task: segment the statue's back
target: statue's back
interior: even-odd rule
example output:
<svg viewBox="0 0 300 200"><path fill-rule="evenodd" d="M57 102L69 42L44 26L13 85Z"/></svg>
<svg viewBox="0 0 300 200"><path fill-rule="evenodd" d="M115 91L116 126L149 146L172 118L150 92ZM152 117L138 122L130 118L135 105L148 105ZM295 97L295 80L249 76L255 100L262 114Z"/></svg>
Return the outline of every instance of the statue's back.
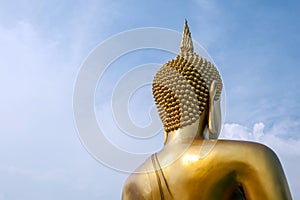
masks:
<svg viewBox="0 0 300 200"><path fill-rule="evenodd" d="M167 151L173 147L167 147L158 153L151 156L138 170L143 170L147 169L148 173L132 174L126 184L132 189L125 195L136 195L126 199L178 199L182 200L197 199L208 199L212 200L227 199L272 199L274 200L291 199L288 188L281 165L276 156L271 150L263 145L251 142L225 141L220 140L217 143L205 144L204 145L213 145L209 152L204 157L200 150L203 149L203 141L196 141L176 160L170 164L170 158L173 154Z"/></svg>

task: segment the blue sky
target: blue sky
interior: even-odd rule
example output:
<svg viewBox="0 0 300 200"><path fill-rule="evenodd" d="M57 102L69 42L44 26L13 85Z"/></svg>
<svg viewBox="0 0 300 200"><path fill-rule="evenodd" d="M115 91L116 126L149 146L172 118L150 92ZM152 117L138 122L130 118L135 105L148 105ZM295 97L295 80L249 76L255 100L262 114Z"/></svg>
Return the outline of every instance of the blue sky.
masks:
<svg viewBox="0 0 300 200"><path fill-rule="evenodd" d="M299 1L293 1L219 1L153 1L149 2L135 1L55 1L0 1L0 88L2 92L0 103L1 118L0 129L0 199L120 199L122 186L128 174L112 170L98 163L83 147L77 135L73 119L72 102L73 87L80 65L96 45L113 35L126 30L143 27L159 27L182 31L184 17L188 20L193 38L202 44L211 56L221 72L226 89L226 119L221 137L259 141L273 148L282 162L295 200L300 198L299 190L300 186L298 167L300 163L300 106L299 77L300 47ZM123 62L132 62L128 67L147 62L164 63L173 56L165 53L160 58L158 52L147 51L143 57L139 51ZM143 97L136 97L137 102L147 97L147 105L152 103L149 87L140 92ZM133 106L134 119L139 119L147 110L138 112ZM161 136L157 137L155 148L159 148ZM100 98L95 108L101 108ZM148 118L141 118L140 123L145 123ZM141 56L137 63L134 55ZM106 106L104 112L108 113L110 108ZM117 143L118 138L109 137ZM97 96L101 98L101 90Z"/></svg>

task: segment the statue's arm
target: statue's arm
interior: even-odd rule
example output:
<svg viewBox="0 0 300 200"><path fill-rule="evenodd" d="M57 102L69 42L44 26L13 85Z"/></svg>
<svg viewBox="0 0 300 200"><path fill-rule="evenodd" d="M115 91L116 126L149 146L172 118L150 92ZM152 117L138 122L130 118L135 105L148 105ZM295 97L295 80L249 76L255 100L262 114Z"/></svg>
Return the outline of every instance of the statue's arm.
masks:
<svg viewBox="0 0 300 200"><path fill-rule="evenodd" d="M288 200L292 199L288 184L282 167L280 162L277 156L272 150L265 146L256 144L258 145L250 149L248 153L246 158L249 163L250 168L245 170L241 175L242 182L247 196L251 198L248 199L261 199L284 200Z"/></svg>
<svg viewBox="0 0 300 200"><path fill-rule="evenodd" d="M123 188L122 195L122 200L145 200L141 191L138 184L133 182L126 182Z"/></svg>
<svg viewBox="0 0 300 200"><path fill-rule="evenodd" d="M142 173L144 174L131 174L128 178L124 185L122 193L122 200L146 200L150 199L149 196L149 186L148 178L146 173Z"/></svg>

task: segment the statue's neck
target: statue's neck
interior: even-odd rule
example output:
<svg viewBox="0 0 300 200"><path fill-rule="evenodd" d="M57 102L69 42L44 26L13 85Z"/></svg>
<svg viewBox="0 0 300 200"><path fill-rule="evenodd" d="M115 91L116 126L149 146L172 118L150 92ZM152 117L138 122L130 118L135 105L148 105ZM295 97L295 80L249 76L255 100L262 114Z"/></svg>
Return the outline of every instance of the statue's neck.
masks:
<svg viewBox="0 0 300 200"><path fill-rule="evenodd" d="M168 145L174 143L179 143L186 142L197 139L199 140L204 139L204 133L206 125L207 124L203 122L206 122L205 117L202 116L192 124L188 126L186 126L175 131L169 132L166 137L167 137L166 140L165 145Z"/></svg>

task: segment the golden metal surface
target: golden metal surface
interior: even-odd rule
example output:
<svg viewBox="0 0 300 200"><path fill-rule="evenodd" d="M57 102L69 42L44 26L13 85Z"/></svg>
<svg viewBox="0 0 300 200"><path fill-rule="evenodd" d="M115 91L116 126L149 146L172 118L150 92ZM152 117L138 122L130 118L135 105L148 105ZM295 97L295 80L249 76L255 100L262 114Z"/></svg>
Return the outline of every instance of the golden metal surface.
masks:
<svg viewBox="0 0 300 200"><path fill-rule="evenodd" d="M259 143L224 140L216 140L219 136L221 124L220 95L222 88L222 81L216 68L210 63L193 52L193 45L186 21L183 36L180 55L162 66L154 78L153 91L159 114L164 124L165 136L165 145L163 149L146 160L143 165L138 168L137 172L145 171L142 173L135 173L131 174L124 185L122 197L123 200L150 200L169 199L184 200L199 199L208 200L233 199L280 200L291 199L289 188L281 165L275 153L267 147Z"/></svg>

